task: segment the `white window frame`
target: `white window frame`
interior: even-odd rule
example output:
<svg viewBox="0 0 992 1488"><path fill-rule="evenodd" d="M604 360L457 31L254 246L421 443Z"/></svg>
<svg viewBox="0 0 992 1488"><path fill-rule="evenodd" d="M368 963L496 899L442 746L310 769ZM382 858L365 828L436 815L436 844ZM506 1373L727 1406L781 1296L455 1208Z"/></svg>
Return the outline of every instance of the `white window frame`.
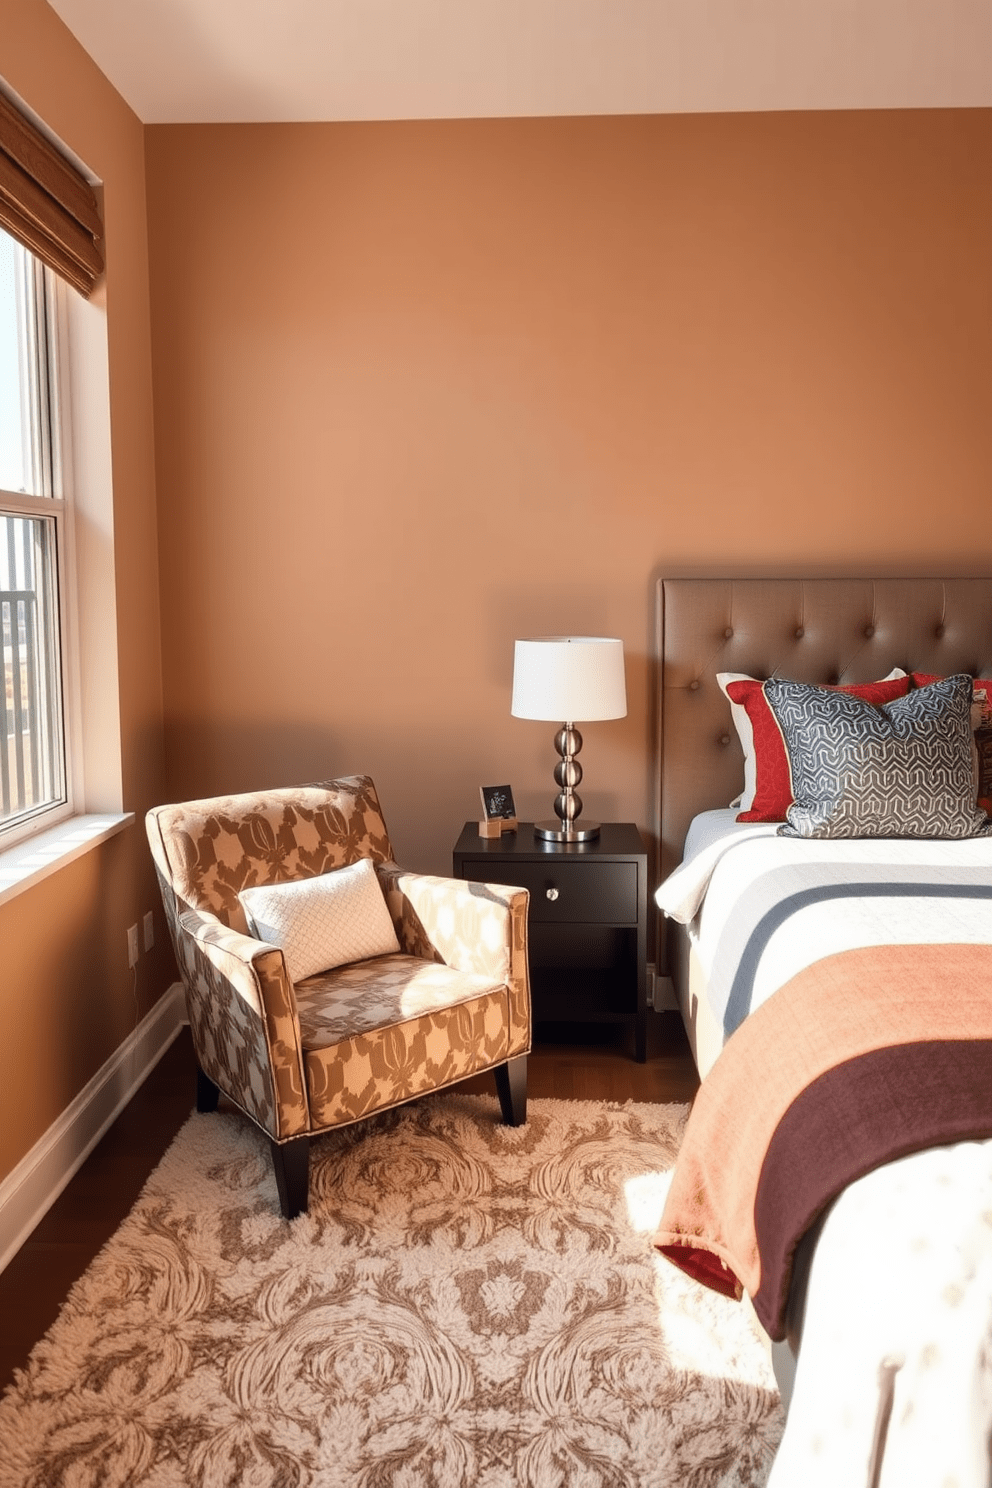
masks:
<svg viewBox="0 0 992 1488"><path fill-rule="evenodd" d="M0 514L41 519L52 523L54 552L50 575L54 592L45 596L53 617L53 690L59 701L47 722L55 741L57 799L26 810L8 823L0 822L0 853L74 816L81 767L77 709L73 707L73 679L79 675L74 656L73 515L69 471L63 452L71 448L71 432L68 427L69 400L65 386L67 322L65 285L30 254L25 268L33 281L26 295L28 316L19 345L23 380L35 383L31 394L38 404L37 415L23 428L24 439L32 445L32 476L41 488L40 494L0 491Z"/></svg>
<svg viewBox="0 0 992 1488"><path fill-rule="evenodd" d="M21 893L135 822L134 812L124 812L119 681L108 332L104 283L88 300L51 275L52 293L45 297L56 331L57 432L61 446L61 495L25 498L31 508L41 501L43 514L56 515L61 529L57 546L64 741L65 800L7 830L0 840L0 905ZM26 502L22 492L11 495L9 510Z"/></svg>

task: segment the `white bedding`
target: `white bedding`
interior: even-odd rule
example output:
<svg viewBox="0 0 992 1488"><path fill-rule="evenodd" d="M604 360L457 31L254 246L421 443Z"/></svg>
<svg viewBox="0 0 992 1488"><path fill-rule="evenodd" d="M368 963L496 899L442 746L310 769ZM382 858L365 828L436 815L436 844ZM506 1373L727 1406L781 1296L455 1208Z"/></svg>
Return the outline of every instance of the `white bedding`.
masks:
<svg viewBox="0 0 992 1488"><path fill-rule="evenodd" d="M866 1488L885 1372L892 1368L892 1406L877 1488L989 1488L992 1421L992 1142L969 1142L929 1149L880 1168L847 1188L832 1209L817 1246L807 1303L802 1343L785 1431L767 1488Z"/></svg>
<svg viewBox="0 0 992 1488"><path fill-rule="evenodd" d="M728 1037L744 1018L790 978L825 955L865 946L891 944L992 943L992 839L853 839L814 841L778 836L775 824L736 824L732 812L709 812L696 819L688 840L686 860L659 887L655 900L668 916L686 925L695 957L704 977L709 1013Z"/></svg>
<svg viewBox="0 0 992 1488"><path fill-rule="evenodd" d="M972 1142L922 1151L878 1169L845 1189L827 1218L814 1256L800 1356L785 1434L768 1488L867 1488L883 1366L895 1361L893 1405L877 1488L990 1488L992 1415L992 1142ZM683 863L657 890L658 906L686 926L696 963L703 969L709 1014L727 1039L743 1018L803 968L834 952L873 944L992 943L992 840L879 839L807 841L778 837L775 824L737 824L732 811L715 811L694 820Z"/></svg>
<svg viewBox="0 0 992 1488"><path fill-rule="evenodd" d="M777 823L748 824L736 822L736 809L723 808L703 812L694 817L689 827L683 852L683 866L696 858L699 853L721 842L742 839L746 836L768 836L777 834Z"/></svg>

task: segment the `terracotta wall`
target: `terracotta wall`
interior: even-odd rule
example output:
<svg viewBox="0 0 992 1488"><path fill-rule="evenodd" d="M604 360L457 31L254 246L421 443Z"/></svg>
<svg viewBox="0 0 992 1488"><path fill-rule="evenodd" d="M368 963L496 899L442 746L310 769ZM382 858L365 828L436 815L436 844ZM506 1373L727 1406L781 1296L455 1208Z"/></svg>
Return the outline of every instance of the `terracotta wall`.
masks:
<svg viewBox="0 0 992 1488"><path fill-rule="evenodd" d="M148 129L147 158L168 771L173 795L246 788L364 770L375 774L399 856L412 866L445 872L460 824L478 813L477 784L511 781L524 817L550 811L553 726L509 717L513 637L562 632L619 634L627 646L629 717L585 729L586 813L651 825L650 668L654 577L685 570L992 571L991 113L955 111Z"/></svg>
<svg viewBox="0 0 992 1488"><path fill-rule="evenodd" d="M796 568L991 571L992 373L989 356L992 209L990 112L732 116L145 130L42 0L0 0L0 74L104 181L124 806L139 814L155 800L368 769L377 777L399 856L413 866L446 872L460 822L477 813L477 784L511 781L524 817L550 808L553 727L508 716L514 636L567 631L622 635L627 647L630 715L585 729L586 811L651 826L650 665L652 580L663 571ZM124 958L124 929L158 901L140 825L1 908L0 1176L29 1149L169 983L174 969L162 943L139 967L136 1007Z"/></svg>
<svg viewBox="0 0 992 1488"><path fill-rule="evenodd" d="M175 976L140 818L165 791L148 288L143 127L46 4L38 0L0 0L0 75L104 184L107 272L97 296L106 309L111 393L111 423L124 808L138 813L139 824L0 908L0 1016L4 1033L0 1041L0 1177L12 1169L124 1039ZM160 944L139 962L136 985L126 966L126 928L154 905Z"/></svg>

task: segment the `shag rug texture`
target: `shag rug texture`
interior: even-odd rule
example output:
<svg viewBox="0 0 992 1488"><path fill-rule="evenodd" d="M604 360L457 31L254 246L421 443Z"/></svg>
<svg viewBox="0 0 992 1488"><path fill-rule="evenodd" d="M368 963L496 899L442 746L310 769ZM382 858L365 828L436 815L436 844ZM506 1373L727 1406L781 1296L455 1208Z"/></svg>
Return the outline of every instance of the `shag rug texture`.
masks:
<svg viewBox="0 0 992 1488"><path fill-rule="evenodd" d="M287 1224L280 1218L267 1142L234 1112L192 1116L150 1179L132 1212L71 1292L62 1313L0 1404L0 1483L5 1488L413 1488L707 1488L764 1485L782 1429L782 1409L766 1355L742 1306L698 1286L657 1254L651 1244L688 1108L533 1099L524 1128L501 1126L495 1099L457 1094L426 1098L312 1143L310 1213Z"/></svg>

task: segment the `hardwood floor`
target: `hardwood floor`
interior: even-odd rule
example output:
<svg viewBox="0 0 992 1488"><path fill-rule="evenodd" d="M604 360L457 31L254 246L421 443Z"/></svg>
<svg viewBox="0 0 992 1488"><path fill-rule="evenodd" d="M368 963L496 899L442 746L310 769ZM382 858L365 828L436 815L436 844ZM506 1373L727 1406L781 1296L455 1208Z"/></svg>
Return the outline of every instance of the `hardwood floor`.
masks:
<svg viewBox="0 0 992 1488"><path fill-rule="evenodd" d="M11 1382L15 1368L23 1367L33 1346L54 1322L66 1294L130 1209L147 1178L190 1113L194 1098L195 1060L188 1028L183 1030L36 1229L0 1275L0 1391ZM647 1063L637 1064L625 1043L603 1044L610 1029L542 1029L528 1064L529 1097L689 1103L699 1085L679 1014L662 1013L650 1018ZM479 1093L494 1094L492 1074L466 1080L459 1088Z"/></svg>

